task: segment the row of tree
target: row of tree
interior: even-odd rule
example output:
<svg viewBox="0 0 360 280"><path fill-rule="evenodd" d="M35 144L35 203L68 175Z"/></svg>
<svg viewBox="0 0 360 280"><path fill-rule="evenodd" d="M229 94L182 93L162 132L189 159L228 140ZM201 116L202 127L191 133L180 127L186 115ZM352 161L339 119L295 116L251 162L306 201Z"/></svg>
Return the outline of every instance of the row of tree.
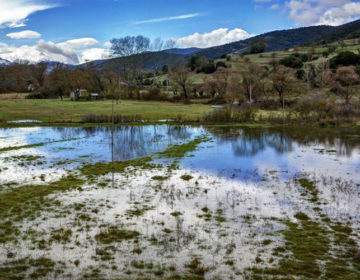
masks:
<svg viewBox="0 0 360 280"><path fill-rule="evenodd" d="M239 62L236 67L228 68L220 68L212 75L205 77L203 86L194 89L192 81L192 73L190 68L180 68L173 70L170 76L174 86L179 89L184 99L190 98L192 93L200 92L205 93L213 100L221 103L226 102L230 104L246 104L251 107L255 102L275 99L272 97L277 96L278 102L283 108L297 97L310 91L314 88L330 89L330 92L343 99L345 104L349 104L353 96L357 94L360 89L360 77L355 66L345 66L339 67L335 70L330 70L325 64L309 68L303 77L298 77L298 70L279 64L276 65L270 70L255 63L249 62Z"/></svg>

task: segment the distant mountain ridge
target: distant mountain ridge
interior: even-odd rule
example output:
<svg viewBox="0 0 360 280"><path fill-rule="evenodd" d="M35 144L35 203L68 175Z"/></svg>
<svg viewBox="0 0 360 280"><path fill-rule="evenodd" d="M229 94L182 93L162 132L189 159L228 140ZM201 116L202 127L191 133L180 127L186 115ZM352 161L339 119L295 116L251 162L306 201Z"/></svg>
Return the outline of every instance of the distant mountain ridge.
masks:
<svg viewBox="0 0 360 280"><path fill-rule="evenodd" d="M10 61L3 59L0 57L0 66L7 66L12 64Z"/></svg>
<svg viewBox="0 0 360 280"><path fill-rule="evenodd" d="M248 39L231 43L225 45L217 46L205 49L198 52L197 55L204 56L210 59L215 59L220 57L224 54L239 54L249 48L252 41L261 38L265 38L267 45L265 51L271 51L280 50L288 48L292 48L299 45L303 45L320 37L328 34L335 31L335 27L329 26L313 26L311 27L306 27L295 29L284 30L278 31L274 31L256 36Z"/></svg>
<svg viewBox="0 0 360 280"><path fill-rule="evenodd" d="M185 65L186 61L186 57L183 55L161 51L159 52L150 52L124 57L113 58L111 59L94 61L77 66L80 67L85 67L90 65L96 69L100 70L104 70L108 69L118 71L120 72L123 71L125 66L131 66L135 67L140 68L144 71L160 70L165 65L172 67L176 67Z"/></svg>
<svg viewBox="0 0 360 280"><path fill-rule="evenodd" d="M183 48L185 49L180 48L176 48L164 50L163 52L171 53L176 54L187 56L189 56L193 55L202 50L203 49L194 47L192 48Z"/></svg>
<svg viewBox="0 0 360 280"><path fill-rule="evenodd" d="M327 34L318 37L315 41L315 42L320 43L329 43L342 40L359 38L360 36L360 20L358 20L346 24L335 27L333 31Z"/></svg>
<svg viewBox="0 0 360 280"><path fill-rule="evenodd" d="M259 35L255 37L244 40L231 43L225 45L217 46L201 50L196 55L207 57L209 59L215 59L221 57L222 54L239 54L248 49L252 41L263 37L267 42L266 52L291 48L296 46L309 45L312 43L322 44L320 43L329 43L341 40L359 38L360 36L360 19L340 26L329 26L325 25L306 27L286 30L274 31Z"/></svg>
<svg viewBox="0 0 360 280"><path fill-rule="evenodd" d="M296 46L311 45L313 42L318 44L352 38L360 37L360 20L339 26L325 26L327 25L314 26L268 32L248 39L227 44L203 49L199 48L175 48L158 52L149 52L127 57L123 57L91 62L97 69L112 68L121 71L122 65L131 63L146 70L159 70L163 65L167 65L171 67L184 65L189 57L195 54L199 56L203 56L209 59L218 59L224 54L240 54L249 49L252 41L261 38L265 38L267 45L265 52L294 48Z"/></svg>
<svg viewBox="0 0 360 280"><path fill-rule="evenodd" d="M265 51L274 51L292 48L299 46L309 45L313 43L322 44L348 39L360 38L360 19L340 26L326 26L326 25L306 27L294 29L273 31L256 36L248 39L203 49L194 47L192 48L174 48L157 52L148 52L126 57L121 57L102 60L96 60L89 63L78 65L64 65L73 69L78 68L85 67L90 64L96 69L100 70L107 69L112 69L118 71L123 71L125 65L133 65L140 68L145 71L154 70L159 70L165 65L170 67L183 66L191 55L205 56L208 59L215 59L219 58L224 54L240 54L249 49L252 41L261 38L265 39L267 44ZM0 66L12 65L11 62L0 58ZM55 62L48 61L48 71L54 68Z"/></svg>

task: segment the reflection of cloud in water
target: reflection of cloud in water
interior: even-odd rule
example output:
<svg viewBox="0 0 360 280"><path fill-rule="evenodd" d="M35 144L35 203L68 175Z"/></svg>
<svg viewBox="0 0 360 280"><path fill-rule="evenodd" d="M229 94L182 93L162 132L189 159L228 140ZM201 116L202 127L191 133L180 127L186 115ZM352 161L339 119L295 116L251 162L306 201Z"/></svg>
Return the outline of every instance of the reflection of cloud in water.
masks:
<svg viewBox="0 0 360 280"><path fill-rule="evenodd" d="M0 147L8 147L23 146L43 143L47 143L42 146L32 147L9 151L0 153L0 167L2 170L0 174L0 183L4 184L15 182L20 184L27 183L43 183L40 178L41 175L46 175L47 182L59 179L61 175L64 175L66 170L71 170L80 166L83 162L112 161L112 142L111 127L103 126L99 127L48 127L26 128L0 129L0 136L1 140ZM153 126L121 126L115 127L114 136L114 160L118 161L140 157L153 153L162 151L171 145L189 141L202 132L202 129L195 129L185 126L151 125ZM12 161L6 160L18 156L39 156L43 157L41 166L28 161L26 165L23 165L21 160ZM55 142L53 141L67 140L63 142ZM21 178L17 174L22 174Z"/></svg>
<svg viewBox="0 0 360 280"><path fill-rule="evenodd" d="M340 133L342 129L324 130L318 128L315 132L311 129L301 129L293 130L289 129L227 128L224 129L216 128L209 129L215 139L215 144L210 145L204 144L202 149L194 153L195 156L191 158L185 158L182 162L183 166L190 167L199 170L206 170L209 172L223 176L235 176L240 179L244 179L244 173L248 173L252 170L258 170L261 177L270 170L284 171L280 177L284 179L294 174L305 172L316 172L319 174L338 174L339 176L346 174L348 178L352 178L359 171L360 165L360 159L359 154L360 143L349 138L350 133ZM319 148L321 152L314 150ZM257 175L254 179L258 179Z"/></svg>

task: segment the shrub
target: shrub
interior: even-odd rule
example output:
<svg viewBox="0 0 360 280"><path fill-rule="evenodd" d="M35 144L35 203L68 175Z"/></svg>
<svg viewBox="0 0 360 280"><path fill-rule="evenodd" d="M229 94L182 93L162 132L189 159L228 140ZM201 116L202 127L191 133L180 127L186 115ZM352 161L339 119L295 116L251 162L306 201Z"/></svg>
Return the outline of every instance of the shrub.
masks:
<svg viewBox="0 0 360 280"><path fill-rule="evenodd" d="M203 117L203 121L208 122L238 122L243 123L248 122L255 121L256 114L257 110L253 108L248 107L240 109L236 109L228 107L225 108L216 110L208 114Z"/></svg>
<svg viewBox="0 0 360 280"><path fill-rule="evenodd" d="M344 51L346 52L342 52L330 60L330 67L332 68L336 68L339 66L345 66L356 65L360 64L360 55L358 55L350 51Z"/></svg>
<svg viewBox="0 0 360 280"><path fill-rule="evenodd" d="M286 57L280 60L279 63L284 66L297 69L302 68L303 64L303 63L302 59L294 55L292 55L287 57Z"/></svg>
<svg viewBox="0 0 360 280"><path fill-rule="evenodd" d="M226 62L225 64L223 61L219 61L218 63L217 61L216 67L217 69L221 67L226 68L227 68Z"/></svg>
<svg viewBox="0 0 360 280"><path fill-rule="evenodd" d="M160 89L158 88L152 88L150 89L149 89L148 93L143 94L143 99L145 100L149 100L162 101L167 99L166 95L162 93Z"/></svg>
<svg viewBox="0 0 360 280"><path fill-rule="evenodd" d="M93 114L88 114L83 117L83 122L88 123L112 123L112 115L107 115L101 114L97 115ZM140 115L126 116L119 114L115 114L114 117L114 123L116 124L134 122L142 121L143 119L144 118Z"/></svg>
<svg viewBox="0 0 360 280"><path fill-rule="evenodd" d="M296 72L296 76L298 80L303 80L304 78L306 73L305 72L303 69L298 69Z"/></svg>
<svg viewBox="0 0 360 280"><path fill-rule="evenodd" d="M151 79L146 79L143 81L143 85L149 86L153 84L153 80Z"/></svg>
<svg viewBox="0 0 360 280"><path fill-rule="evenodd" d="M213 63L211 62L209 63L202 68L202 69L200 70L206 74L211 74L215 72L216 70L216 65Z"/></svg>

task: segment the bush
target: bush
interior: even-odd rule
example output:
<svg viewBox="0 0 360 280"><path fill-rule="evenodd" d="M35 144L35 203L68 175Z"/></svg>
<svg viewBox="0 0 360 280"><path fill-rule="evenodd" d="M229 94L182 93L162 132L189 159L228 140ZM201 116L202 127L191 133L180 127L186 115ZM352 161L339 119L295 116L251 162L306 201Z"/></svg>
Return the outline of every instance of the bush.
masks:
<svg viewBox="0 0 360 280"><path fill-rule="evenodd" d="M261 109L264 110L275 110L280 108L280 105L278 101L276 100L270 99L268 100L264 100L256 102L256 106Z"/></svg>
<svg viewBox="0 0 360 280"><path fill-rule="evenodd" d="M330 60L330 67L332 68L336 68L340 66L345 66L356 65L360 64L360 55L358 55L354 53L349 51L344 51L346 52L342 52L335 57Z"/></svg>
<svg viewBox="0 0 360 280"><path fill-rule="evenodd" d="M287 57L286 57L280 60L279 63L284 66L292 68L299 69L303 67L303 61L298 57L294 55L292 55Z"/></svg>
<svg viewBox="0 0 360 280"><path fill-rule="evenodd" d="M296 76L298 80L303 80L305 76L305 71L302 69L298 69L296 72Z"/></svg>
<svg viewBox="0 0 360 280"><path fill-rule="evenodd" d="M146 79L143 81L143 85L148 86L152 85L153 84L153 80L151 79Z"/></svg>
<svg viewBox="0 0 360 280"><path fill-rule="evenodd" d="M226 68L227 68L226 62L225 64L223 61L219 61L218 63L217 61L216 68L217 69L221 67Z"/></svg>
<svg viewBox="0 0 360 280"><path fill-rule="evenodd" d="M83 122L88 123L112 123L112 115L106 115L102 114L98 115L92 114L88 114L83 117ZM119 114L115 114L114 117L114 123L116 124L134 122L142 121L143 119L141 115L126 116Z"/></svg>
<svg viewBox="0 0 360 280"><path fill-rule="evenodd" d="M211 74L215 72L216 72L216 65L213 63L211 62L209 63L200 70L206 74Z"/></svg>
<svg viewBox="0 0 360 280"><path fill-rule="evenodd" d="M153 88L149 89L148 93L143 94L143 99L146 100L162 101L167 100L167 96L161 92L162 91L158 88Z"/></svg>
<svg viewBox="0 0 360 280"><path fill-rule="evenodd" d="M204 116L203 119L204 122L237 122L244 123L254 121L256 116L257 110L253 108L249 108L249 107L241 109L236 109L229 107L225 107L227 108L216 110Z"/></svg>

